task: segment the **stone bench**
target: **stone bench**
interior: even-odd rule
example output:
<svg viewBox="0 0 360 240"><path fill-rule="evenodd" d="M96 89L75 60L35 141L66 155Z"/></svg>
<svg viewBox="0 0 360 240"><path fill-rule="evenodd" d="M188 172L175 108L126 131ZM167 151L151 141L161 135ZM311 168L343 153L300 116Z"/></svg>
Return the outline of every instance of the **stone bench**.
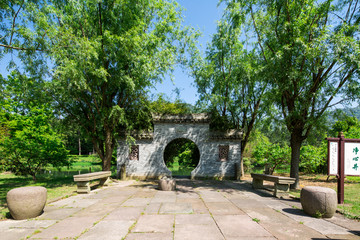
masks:
<svg viewBox="0 0 360 240"><path fill-rule="evenodd" d="M275 182L274 183L274 194L273 194L275 197L288 196L289 189L290 185L291 184L295 183L295 178L286 177L269 175L267 174L261 174L251 173L252 181L252 185L254 189L264 188L263 181Z"/></svg>
<svg viewBox="0 0 360 240"><path fill-rule="evenodd" d="M100 179L100 181L99 185L107 185L109 178L111 175L111 171L99 171L101 172L96 172L84 174L74 175L74 181L77 182L77 192L80 193L90 193L90 181Z"/></svg>

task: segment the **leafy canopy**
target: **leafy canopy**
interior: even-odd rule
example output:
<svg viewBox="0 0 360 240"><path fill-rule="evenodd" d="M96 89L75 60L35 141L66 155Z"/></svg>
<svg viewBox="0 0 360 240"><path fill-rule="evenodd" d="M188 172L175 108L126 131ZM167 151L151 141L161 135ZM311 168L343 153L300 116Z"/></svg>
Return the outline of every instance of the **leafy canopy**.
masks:
<svg viewBox="0 0 360 240"><path fill-rule="evenodd" d="M192 30L182 26L181 7L173 0L85 0L67 1L57 0L39 0L33 1L14 2L2 11L2 17L7 20L2 29L2 52L20 50L19 55L25 66L28 74L44 78L46 72L48 80L45 91L52 97L63 116L70 116L86 131L102 161L104 170L110 170L110 161L116 142L116 136L121 129L146 128L150 125L150 115L147 96L147 92L154 83L162 80L165 74L173 69L174 64L182 61L182 55L194 36Z"/></svg>

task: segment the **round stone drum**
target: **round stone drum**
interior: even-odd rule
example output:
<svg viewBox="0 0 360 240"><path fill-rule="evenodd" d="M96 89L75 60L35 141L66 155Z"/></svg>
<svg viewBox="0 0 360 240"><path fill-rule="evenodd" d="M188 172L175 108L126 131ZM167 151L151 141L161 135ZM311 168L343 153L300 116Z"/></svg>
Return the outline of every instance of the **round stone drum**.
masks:
<svg viewBox="0 0 360 240"><path fill-rule="evenodd" d="M7 194L7 203L10 213L15 220L19 220L37 217L42 213L46 203L47 197L47 192L46 188L37 186L32 186L28 187L23 187L17 188L10 190Z"/></svg>
<svg viewBox="0 0 360 240"><path fill-rule="evenodd" d="M174 191L176 187L176 180L174 179L165 177L165 178L160 179L159 182L159 189L165 191Z"/></svg>
<svg viewBox="0 0 360 240"><path fill-rule="evenodd" d="M326 218L331 218L334 214L336 210L337 206L337 196L336 192L332 189L323 187L311 186L306 186L301 190L301 194L300 198L302 207L304 211L308 214L312 216Z"/></svg>

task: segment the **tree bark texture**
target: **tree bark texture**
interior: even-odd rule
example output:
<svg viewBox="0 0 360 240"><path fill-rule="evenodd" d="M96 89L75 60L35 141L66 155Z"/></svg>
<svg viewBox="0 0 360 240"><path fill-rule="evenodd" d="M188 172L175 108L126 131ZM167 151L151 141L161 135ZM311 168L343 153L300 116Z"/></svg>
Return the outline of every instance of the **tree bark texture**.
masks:
<svg viewBox="0 0 360 240"><path fill-rule="evenodd" d="M300 133L297 131L295 131L291 133L290 145L291 149L291 162L290 177L294 178L296 179L294 184L291 185L291 189L298 189L299 187L299 172L300 154L300 150L303 140L302 141L301 131Z"/></svg>

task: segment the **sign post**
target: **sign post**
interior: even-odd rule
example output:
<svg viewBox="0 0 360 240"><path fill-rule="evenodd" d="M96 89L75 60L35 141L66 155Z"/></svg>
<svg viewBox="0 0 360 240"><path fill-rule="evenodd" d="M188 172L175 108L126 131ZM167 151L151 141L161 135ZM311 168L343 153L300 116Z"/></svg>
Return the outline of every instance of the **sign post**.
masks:
<svg viewBox="0 0 360 240"><path fill-rule="evenodd" d="M340 132L338 136L339 138L339 148L338 167L338 187L337 185L338 193L338 202L339 204L343 204L344 202L344 181L345 177L344 166L344 136L342 132Z"/></svg>
<svg viewBox="0 0 360 240"><path fill-rule="evenodd" d="M338 203L343 205L344 201L344 180L346 175L360 176L360 139L345 139L343 133L339 132L338 138L326 138L328 141L328 175L336 175L338 179L338 184L337 188L338 192Z"/></svg>

